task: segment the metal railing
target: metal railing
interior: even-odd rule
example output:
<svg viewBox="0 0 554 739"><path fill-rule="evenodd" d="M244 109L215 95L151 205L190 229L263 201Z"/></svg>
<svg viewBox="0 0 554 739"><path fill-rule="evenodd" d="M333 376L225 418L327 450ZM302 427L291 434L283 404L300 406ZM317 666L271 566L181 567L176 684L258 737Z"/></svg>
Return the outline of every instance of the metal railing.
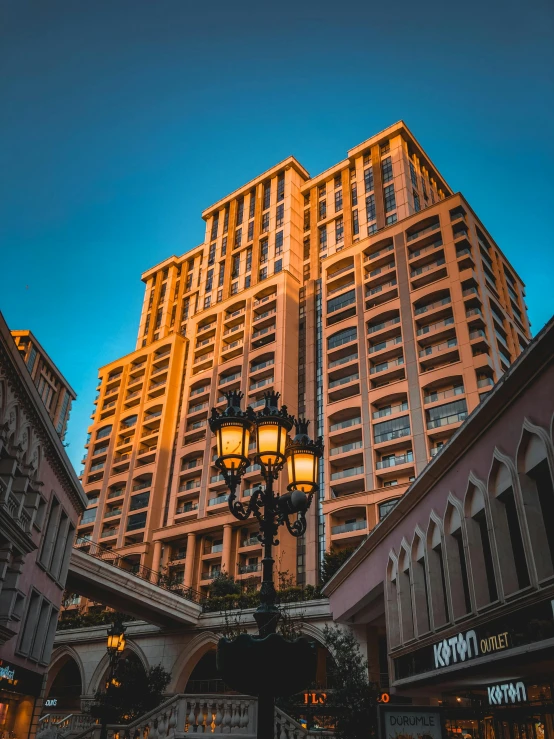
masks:
<svg viewBox="0 0 554 739"><path fill-rule="evenodd" d="M412 278L430 271L436 269L436 268L445 264L445 259L441 258L427 265L422 266L411 271L411 278Z"/></svg>
<svg viewBox="0 0 554 739"><path fill-rule="evenodd" d="M376 252L374 252L365 256L364 261L369 261L377 258L382 255L394 250L394 246L392 244L388 246L383 248Z"/></svg>
<svg viewBox="0 0 554 739"><path fill-rule="evenodd" d="M370 367L370 373L371 375L385 371L386 371L395 367L404 365L404 357L399 357L395 359Z"/></svg>
<svg viewBox="0 0 554 739"><path fill-rule="evenodd" d="M393 318L378 324L368 326L367 331L368 334L371 334L381 330L389 326L395 325L400 323L400 316Z"/></svg>
<svg viewBox="0 0 554 739"><path fill-rule="evenodd" d="M333 361L328 366L328 370L333 368L350 362L358 359L358 352L351 354Z"/></svg>
<svg viewBox="0 0 554 739"><path fill-rule="evenodd" d="M364 473L364 466L358 466L356 467L348 468L331 474L331 480L335 480L353 476L359 475Z"/></svg>
<svg viewBox="0 0 554 739"><path fill-rule="evenodd" d="M180 585L170 585L167 576L142 565L137 567L123 556L116 553L112 550L102 546L83 537L78 537L73 547L87 555L103 561L113 566L126 571L130 575L139 579L147 581L167 591L173 592L181 598L201 604L203 599L201 594L191 588Z"/></svg>
<svg viewBox="0 0 554 739"><path fill-rule="evenodd" d="M369 347L368 353L372 354L382 350L390 346L396 345L402 343L402 336L400 335L389 340L382 341Z"/></svg>
<svg viewBox="0 0 554 739"><path fill-rule="evenodd" d="M359 373L355 373L336 380L330 382L328 387L331 389L344 385L359 379Z"/></svg>
<svg viewBox="0 0 554 739"><path fill-rule="evenodd" d="M443 245L442 239L438 239L438 240L427 246L416 250L410 253L408 257L410 260L435 250Z"/></svg>
<svg viewBox="0 0 554 739"><path fill-rule="evenodd" d="M332 432L346 428L347 428L361 424L361 417L355 417L357 418L348 419L331 425L329 430Z"/></svg>
<svg viewBox="0 0 554 739"><path fill-rule="evenodd" d="M427 233L429 233L438 230L440 227L440 223L435 223L419 231L409 234L407 234L406 239L407 243L415 240Z"/></svg>
<svg viewBox="0 0 554 739"><path fill-rule="evenodd" d="M422 327L417 330L417 336L424 335L436 329L448 326L454 324L454 319L452 316L441 321L432 324L428 324Z"/></svg>
<svg viewBox="0 0 554 739"><path fill-rule="evenodd" d="M447 304L451 303L451 297L447 295L444 299L438 300L415 309L414 312L415 315L419 315L423 313L427 312L443 305L447 305Z"/></svg>
<svg viewBox="0 0 554 739"><path fill-rule="evenodd" d="M331 528L331 534L340 534L360 530L367 529L367 520L363 519L351 523L333 526Z"/></svg>
<svg viewBox="0 0 554 739"><path fill-rule="evenodd" d="M408 410L408 402L403 402L399 404L391 406L388 406L373 412L372 417L374 419L388 416L403 411Z"/></svg>
<svg viewBox="0 0 554 739"><path fill-rule="evenodd" d="M338 447L336 447L330 450L330 455L333 456L339 454L345 453L357 449L362 449L363 445L362 441L357 441Z"/></svg>
<svg viewBox="0 0 554 739"><path fill-rule="evenodd" d="M413 454L414 453L410 452L405 454L387 458L378 461L376 465L376 469L382 469L413 462Z"/></svg>
<svg viewBox="0 0 554 739"><path fill-rule="evenodd" d="M443 391L436 392L432 392L424 396L424 402L429 403L444 399L458 395L464 394L465 390L463 385L459 386L456 386Z"/></svg>
<svg viewBox="0 0 554 739"><path fill-rule="evenodd" d="M461 412L461 413L449 415L444 417L431 420L427 421L427 428L431 429L458 422L463 421L467 418L467 412Z"/></svg>
<svg viewBox="0 0 554 739"><path fill-rule="evenodd" d="M398 280L394 279L390 281L377 286L367 291L366 297L368 297L383 291L384 290L395 287L397 285L397 281Z"/></svg>
<svg viewBox="0 0 554 739"><path fill-rule="evenodd" d="M261 563L257 562L259 563L251 564L238 565L238 574L244 574L251 573L261 571L262 567Z"/></svg>

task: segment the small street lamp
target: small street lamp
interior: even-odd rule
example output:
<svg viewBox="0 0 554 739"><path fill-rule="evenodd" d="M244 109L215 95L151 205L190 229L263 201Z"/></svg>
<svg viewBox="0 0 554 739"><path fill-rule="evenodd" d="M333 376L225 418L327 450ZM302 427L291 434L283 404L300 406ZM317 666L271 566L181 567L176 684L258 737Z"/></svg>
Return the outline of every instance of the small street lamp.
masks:
<svg viewBox="0 0 554 739"><path fill-rule="evenodd" d="M105 685L105 692L107 698L114 687L117 687L116 672L119 660L126 646L125 634L126 628L123 624L120 619L117 618L108 630L107 637L107 649L110 667L107 679ZM100 739L106 739L107 735L108 713L108 706L106 705L102 714Z"/></svg>
<svg viewBox="0 0 554 739"><path fill-rule="evenodd" d="M258 738L273 736L274 694L292 694L306 686L298 684L305 680L313 662L306 639L289 642L275 634L280 614L275 604L276 594L273 578L273 546L278 544L277 534L280 525L285 525L291 535L298 538L306 532L306 514L318 489L318 465L323 453L323 439L311 440L307 433L309 422L289 415L286 406L278 408L279 392L264 393L265 407L257 413L249 406L243 412L241 405L244 394L238 390L225 393L228 406L222 413L212 409L209 425L216 438L217 448L216 466L220 469L229 490L228 505L234 517L243 522L253 514L260 526L260 540L264 548L259 606L254 615L260 635L254 638L243 635L236 640L233 657L230 644L221 639L218 654L218 663L231 669L226 681L239 690L248 683L251 689L245 692L258 695ZM238 664L255 670L255 665L251 660L260 654L256 664L262 664L262 649L265 660L271 655L273 662L291 657L288 667L293 674L287 675L285 686L279 678L283 671L275 664L266 664L262 682L254 675L251 683L245 674L237 682ZM256 485L247 505L237 499L237 490L250 462L250 455L260 466L265 485ZM273 488L286 463L288 471L289 482L286 494L281 495ZM237 662L239 648L250 658ZM293 664L301 654L305 657L303 665ZM288 435L294 426L297 432L292 441ZM250 439L255 438L254 451L250 450ZM262 640L274 636L264 645Z"/></svg>

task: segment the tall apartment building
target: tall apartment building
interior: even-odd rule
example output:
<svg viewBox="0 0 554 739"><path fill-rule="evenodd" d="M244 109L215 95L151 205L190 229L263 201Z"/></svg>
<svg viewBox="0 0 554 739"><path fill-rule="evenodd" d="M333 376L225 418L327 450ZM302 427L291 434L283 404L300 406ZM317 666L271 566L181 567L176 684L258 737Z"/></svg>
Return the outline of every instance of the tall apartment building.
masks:
<svg viewBox="0 0 554 739"><path fill-rule="evenodd" d="M167 568L175 579L203 591L217 572L225 569L239 580L260 578L261 551L254 522L240 523L227 512L225 483L214 464L215 447L206 423L211 406L224 407L224 390L241 389L254 409L262 407L264 391L278 390L290 412L313 419L312 434L323 434L326 446L318 501L311 508L308 532L298 543L284 532L277 556L278 565L303 583L316 582L320 558L326 549L355 545L376 525L526 345L530 337L522 282L462 195L453 193L402 121L350 150L346 159L313 179L292 156L203 211L206 229L204 243L179 257L173 256L142 275L146 287L136 350L101 369L82 479L90 502L80 524L80 535L126 554L130 567ZM246 500L260 475L254 463L244 478L241 495Z"/></svg>
<svg viewBox="0 0 554 739"><path fill-rule="evenodd" d="M63 440L66 431L72 404L76 397L76 393L72 388L30 330L11 330L12 336L57 432Z"/></svg>

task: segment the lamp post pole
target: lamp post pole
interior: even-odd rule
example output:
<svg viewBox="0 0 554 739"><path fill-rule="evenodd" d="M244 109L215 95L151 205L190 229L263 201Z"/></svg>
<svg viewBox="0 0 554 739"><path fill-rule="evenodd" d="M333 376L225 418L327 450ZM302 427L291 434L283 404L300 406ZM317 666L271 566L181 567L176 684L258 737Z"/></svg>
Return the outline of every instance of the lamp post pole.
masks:
<svg viewBox="0 0 554 739"><path fill-rule="evenodd" d="M229 406L221 414L214 408L209 421L212 432L216 435L218 456L215 463L222 472L229 491L228 504L233 517L243 521L254 515L260 526L259 538L264 549L260 603L254 615L261 640L276 633L280 612L276 605L276 593L273 575L274 564L273 546L278 544L277 534L280 525L285 525L291 535L298 538L306 532L306 513L317 490L318 464L323 452L322 438L313 441L307 436L308 421L290 416L285 406L278 408L279 393L269 392L264 395L265 407L256 414L250 406L243 412L240 405L244 393L232 391L225 394ZM258 739L269 739L274 734L274 692L265 688L263 682L258 688ZM264 484L256 486L247 506L237 499L237 490L250 462L250 436L255 433L256 438L254 459L259 463ZM274 486L286 462L288 466L289 485L287 494L279 495ZM292 441L288 435L294 425L297 432ZM265 669L271 670L272 665L264 665ZM284 685L282 694L288 694ZM297 520L289 520L295 514Z"/></svg>

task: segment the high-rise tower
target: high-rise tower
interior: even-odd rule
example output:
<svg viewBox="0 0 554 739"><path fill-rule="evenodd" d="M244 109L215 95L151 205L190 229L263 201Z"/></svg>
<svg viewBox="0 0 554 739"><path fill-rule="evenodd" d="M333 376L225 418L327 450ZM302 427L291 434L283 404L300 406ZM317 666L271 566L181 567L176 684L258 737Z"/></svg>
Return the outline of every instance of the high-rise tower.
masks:
<svg viewBox="0 0 554 739"><path fill-rule="evenodd" d="M319 561L326 548L355 545L384 515L526 345L530 336L521 281L462 195L452 192L405 125L401 121L348 152L348 158L313 179L292 156L205 210L206 232L204 243L179 257L171 257L142 275L146 286L136 350L101 369L82 480L90 500L79 533L125 554L131 566L167 567L175 579L203 590L218 571L225 570L240 580L260 577L261 546L254 536L256 525L238 523L227 510L225 484L214 464L214 442L206 425L210 407L224 404L223 391L240 388L255 410L263 404L264 390L278 390L290 412L312 418L326 445L319 500L312 507L307 535L298 542L283 534L277 559L279 568L295 576L300 583L316 582ZM244 478L242 497L247 498L260 476L254 464Z"/></svg>

